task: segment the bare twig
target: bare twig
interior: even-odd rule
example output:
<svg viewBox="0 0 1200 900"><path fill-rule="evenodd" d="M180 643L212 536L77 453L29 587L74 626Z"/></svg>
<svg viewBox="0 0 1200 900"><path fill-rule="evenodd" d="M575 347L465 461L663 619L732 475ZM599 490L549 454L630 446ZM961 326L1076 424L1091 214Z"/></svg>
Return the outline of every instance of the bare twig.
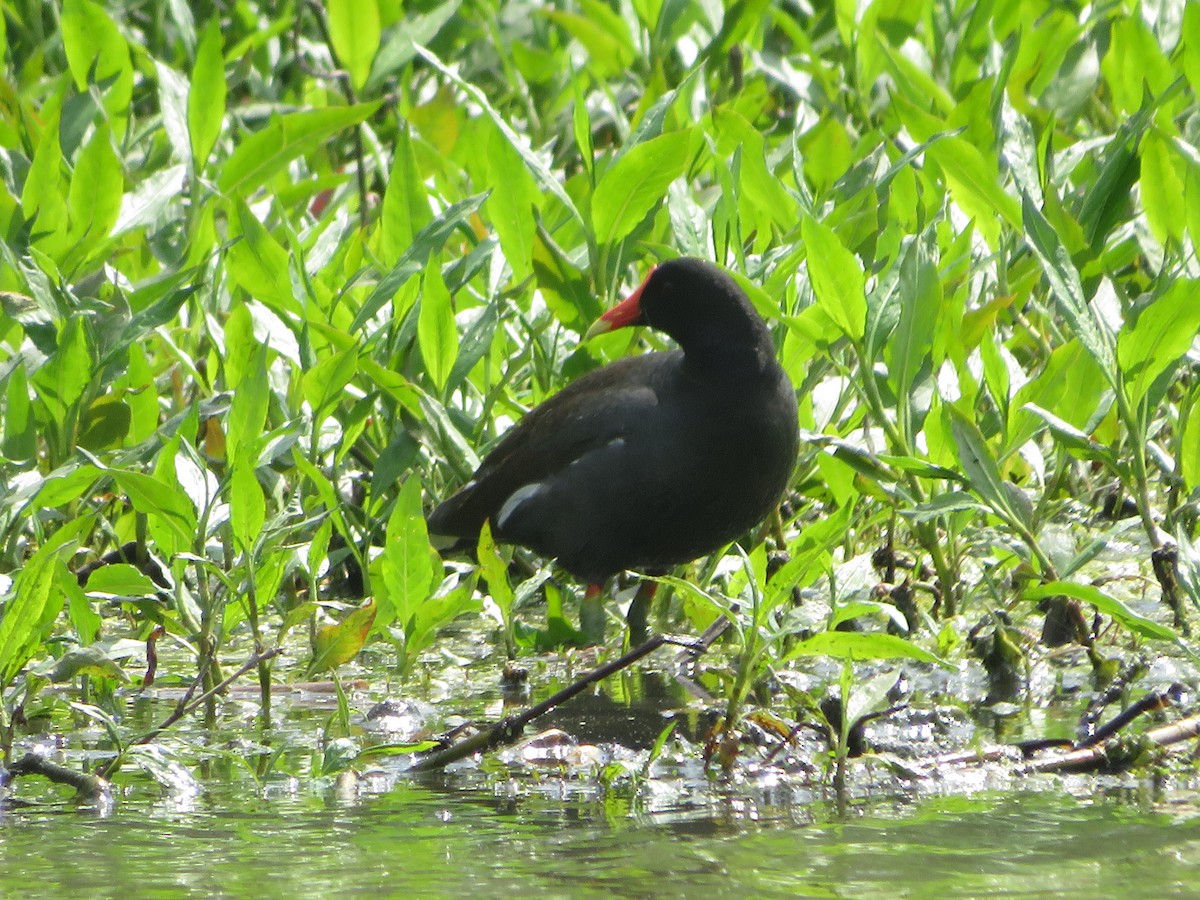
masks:
<svg viewBox="0 0 1200 900"><path fill-rule="evenodd" d="M531 722L581 693L588 687L631 665L660 647L669 644L688 648L702 653L707 647L696 639L667 635L657 635L627 653L591 671L577 681L538 704L519 714L506 717L489 729L443 749L433 752L416 763L409 771L420 772L437 770L476 753L487 752L516 741Z"/></svg>

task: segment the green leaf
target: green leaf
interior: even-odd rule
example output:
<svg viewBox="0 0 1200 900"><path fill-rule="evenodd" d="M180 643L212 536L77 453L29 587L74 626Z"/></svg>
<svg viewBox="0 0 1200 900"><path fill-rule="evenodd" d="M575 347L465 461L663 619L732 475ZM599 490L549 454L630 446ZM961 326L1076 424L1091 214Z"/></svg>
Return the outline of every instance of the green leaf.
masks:
<svg viewBox="0 0 1200 900"><path fill-rule="evenodd" d="M59 120L57 115L48 116L22 189L21 199L23 215L34 222L31 234L53 248L66 246L68 184L63 174L63 160L59 137ZM54 249L46 249L52 254Z"/></svg>
<svg viewBox="0 0 1200 900"><path fill-rule="evenodd" d="M68 320L60 336L57 350L37 371L33 378L33 386L39 397L45 405L52 422L60 426L65 424L69 412L81 398L92 377L92 358L83 315L75 315Z"/></svg>
<svg viewBox="0 0 1200 900"><path fill-rule="evenodd" d="M439 392L444 390L457 354L458 338L450 293L444 283L439 266L435 264L428 267L424 277L418 319L418 341L427 373Z"/></svg>
<svg viewBox="0 0 1200 900"><path fill-rule="evenodd" d="M1158 242L1164 246L1170 241L1178 242L1182 240L1187 220L1187 206L1184 181L1185 173L1182 164L1167 141L1150 131L1143 140L1140 185L1141 199L1151 231Z"/></svg>
<svg viewBox="0 0 1200 900"><path fill-rule="evenodd" d="M1073 334L1096 361L1111 387L1118 387L1114 339L1111 332L1085 297L1079 274L1059 236L1040 209L1037 200L1043 196L1042 187L1036 180L1037 166L1030 160L1010 160L1011 168L1021 199L1025 238L1041 262L1059 311L1067 321ZM1008 127L1028 131L1028 122L1015 116L1005 120ZM1033 143L1031 138L1018 143L1021 147Z"/></svg>
<svg viewBox="0 0 1200 900"><path fill-rule="evenodd" d="M818 306L837 326L844 335L855 342L861 341L865 333L867 307L865 295L865 281L861 264L856 256L846 249L832 229L805 214L801 227L807 254L808 271Z"/></svg>
<svg viewBox="0 0 1200 900"><path fill-rule="evenodd" d="M490 521L486 521L481 529L477 547L477 556L489 593L499 609L507 627L511 622L511 610L514 599L514 594L508 579L508 561L500 553L492 534Z"/></svg>
<svg viewBox="0 0 1200 900"><path fill-rule="evenodd" d="M120 162L112 145L110 131L106 124L101 124L79 154L72 175L68 198L69 222L69 240L76 244L97 242L109 235L118 218L123 194L123 176Z"/></svg>
<svg viewBox="0 0 1200 900"><path fill-rule="evenodd" d="M191 502L177 483L171 485L143 473L119 469L107 470L120 490L128 496L134 508L152 518L171 532L180 546L190 547L196 539L197 529L195 510Z"/></svg>
<svg viewBox="0 0 1200 900"><path fill-rule="evenodd" d="M301 387L305 398L312 410L314 418L323 416L328 408L344 398L344 390L357 372L360 349L353 345L341 351L335 352L323 358L313 367L304 373L301 378Z"/></svg>
<svg viewBox="0 0 1200 900"><path fill-rule="evenodd" d="M910 521L920 523L942 519L949 514L955 512L980 510L984 506L974 497L965 491L950 491L939 495L928 501L917 504L907 509L899 509L900 514Z"/></svg>
<svg viewBox="0 0 1200 900"><path fill-rule="evenodd" d="M158 593L159 589L152 580L134 565L127 563L115 563L102 566L91 573L87 580L86 589L89 594L105 595L125 597L154 596Z"/></svg>
<svg viewBox="0 0 1200 900"><path fill-rule="evenodd" d="M393 164L388 178L382 206L380 241L380 250L383 260L396 260L413 243L415 235L429 224L432 216L427 193L415 155L410 127L405 122L398 129L393 155Z"/></svg>
<svg viewBox="0 0 1200 900"><path fill-rule="evenodd" d="M824 656L851 661L886 659L905 659L934 664L948 670L953 670L953 666L935 655L900 637L887 634L825 631L801 642L783 657L784 662L806 656Z"/></svg>
<svg viewBox="0 0 1200 900"><path fill-rule="evenodd" d="M349 329L351 334L357 333L412 277L425 269L430 254L438 251L452 232L457 228L464 225L479 208L487 194L477 194L451 206L421 230L396 264L379 282L356 315Z"/></svg>
<svg viewBox="0 0 1200 900"><path fill-rule="evenodd" d="M961 466L971 488L997 513L1012 521L1023 521L1025 525L1029 524L1021 515L1021 507L1014 508L1009 487L1000 473L997 463L978 426L954 406L948 406L952 418L951 425Z"/></svg>
<svg viewBox="0 0 1200 900"><path fill-rule="evenodd" d="M482 110L505 136L512 147L516 148L543 190L555 196L579 223L583 224L583 218L561 182L560 176L548 167L537 154L523 148L523 143L504 117L496 110L487 97L479 88L463 79L457 72L445 66L437 56L423 47L418 47L417 52L443 75L459 86Z"/></svg>
<svg viewBox="0 0 1200 900"><path fill-rule="evenodd" d="M361 90L367 81L373 61L380 45L381 27L379 8L377 0L327 0L327 14L331 41L338 60L349 71L354 89Z"/></svg>
<svg viewBox="0 0 1200 900"><path fill-rule="evenodd" d="M249 554L261 535L266 513L266 503L262 487L258 480L254 465L243 458L234 458L229 481L228 499L230 511L230 521L235 551Z"/></svg>
<svg viewBox="0 0 1200 900"><path fill-rule="evenodd" d="M665 199L670 183L681 175L686 164L691 131L682 130L661 135L637 145L624 154L601 176L592 199L592 220L597 242L602 245L610 244L628 235L656 205Z"/></svg>
<svg viewBox="0 0 1200 900"><path fill-rule="evenodd" d="M265 345L254 343L244 349L251 354L239 381L230 384L233 394L226 422L227 458L234 463L241 462L254 466L258 463L258 449L262 443L269 402L270 389L266 362L268 350Z"/></svg>
<svg viewBox="0 0 1200 900"><path fill-rule="evenodd" d="M635 52L629 29L623 18L608 5L592 0L579 0L583 14L552 9L543 13L567 32L585 48L588 62L606 76L612 76L628 68L635 61Z"/></svg>
<svg viewBox="0 0 1200 900"><path fill-rule="evenodd" d="M90 406L81 418L77 440L77 445L93 452L119 447L129 432L132 415L131 407L120 396L108 396L99 399Z"/></svg>
<svg viewBox="0 0 1200 900"><path fill-rule="evenodd" d="M224 193L239 197L245 197L276 175L285 171L287 164L296 158L317 149L339 133L364 121L379 108L379 101L343 107L330 107L275 116L266 127L244 139L225 161L217 178L217 187Z"/></svg>
<svg viewBox="0 0 1200 900"><path fill-rule="evenodd" d="M48 630L62 604L62 590L55 585L60 572L68 578L62 558L75 546L79 537L91 524L91 520L81 517L58 531L25 562L14 579L11 591L0 606L0 691L5 690L40 646L44 630Z"/></svg>
<svg viewBox="0 0 1200 900"><path fill-rule="evenodd" d="M1102 460L1115 466L1115 458L1110 450L1070 423L1033 403L1023 405L1022 409L1042 420L1049 428L1054 437L1067 448L1076 452L1085 458Z"/></svg>
<svg viewBox="0 0 1200 900"><path fill-rule="evenodd" d="M239 238L228 247L228 270L236 284L253 297L279 312L300 315L303 309L294 296L289 270L289 254L270 234L254 214L240 198L233 201L233 214L230 218L230 237Z"/></svg>
<svg viewBox="0 0 1200 900"><path fill-rule="evenodd" d="M99 85L111 82L103 93L103 104L119 142L124 139L133 87L133 68L128 45L117 26L101 5L87 0L64 0L59 21L63 45L76 88L82 93L88 89L89 83Z"/></svg>
<svg viewBox="0 0 1200 900"><path fill-rule="evenodd" d="M1136 404L1146 395L1155 381L1188 351L1200 331L1200 280L1178 279L1160 297L1142 311L1132 327L1123 329L1117 340L1117 356L1132 404Z"/></svg>
<svg viewBox="0 0 1200 900"><path fill-rule="evenodd" d="M1035 587L1024 592L1024 600L1035 601L1058 596L1066 596L1091 604L1102 613L1108 615L1126 629L1147 638L1179 643L1179 636L1171 629L1135 613L1119 600L1091 585L1082 585L1071 582L1056 581Z"/></svg>
<svg viewBox="0 0 1200 900"><path fill-rule="evenodd" d="M378 605L369 599L364 605L353 610L338 623L319 627L313 637L313 658L307 670L309 675L331 670L353 659L363 647L376 619Z"/></svg>
<svg viewBox="0 0 1200 900"><path fill-rule="evenodd" d="M53 683L62 683L83 675L94 677L108 678L126 684L130 679L117 662L106 654L101 648L91 646L71 649L58 660L48 674L49 680Z"/></svg>
<svg viewBox="0 0 1200 900"><path fill-rule="evenodd" d="M187 120L193 171L202 172L221 132L226 108L227 84L225 75L220 22L219 16L213 15L205 28L196 50L196 56L187 98Z"/></svg>
<svg viewBox="0 0 1200 900"><path fill-rule="evenodd" d="M430 596L435 574L431 559L431 551L421 503L421 487L419 478L410 476L400 490L386 527L385 547L380 564L381 578L377 593L380 610L379 627L397 622L406 630L417 607Z"/></svg>
<svg viewBox="0 0 1200 900"><path fill-rule="evenodd" d="M1180 447L1178 464L1180 474L1188 490L1193 492L1200 487L1200 405L1193 402L1191 411L1179 440ZM1193 391L1193 401L1197 400Z"/></svg>
<svg viewBox="0 0 1200 900"><path fill-rule="evenodd" d="M897 396L909 403L911 388L919 371L928 359L938 327L943 300L943 293L937 270L930 256L930 249L921 241L914 241L901 263L899 289L900 313L895 330L887 346L889 366L888 370Z"/></svg>
<svg viewBox="0 0 1200 900"><path fill-rule="evenodd" d="M494 187L485 204L505 257L517 282L523 281L532 273L532 257L536 226L533 210L541 201L533 179L523 162L517 149L509 144L503 132L493 127L488 133L486 154L488 183Z"/></svg>
<svg viewBox="0 0 1200 900"><path fill-rule="evenodd" d="M418 46L428 45L446 23L452 20L461 5L461 0L448 0L428 12L418 14L393 26L376 54L371 73L365 86L365 92L372 92L383 81L411 61L417 54Z"/></svg>

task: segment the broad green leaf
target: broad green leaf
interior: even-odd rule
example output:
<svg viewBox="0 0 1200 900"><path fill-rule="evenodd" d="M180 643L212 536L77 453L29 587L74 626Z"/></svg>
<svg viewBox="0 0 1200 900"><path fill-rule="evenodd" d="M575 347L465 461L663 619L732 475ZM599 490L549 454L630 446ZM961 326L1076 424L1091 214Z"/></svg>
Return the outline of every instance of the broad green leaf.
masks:
<svg viewBox="0 0 1200 900"><path fill-rule="evenodd" d="M490 521L486 521L481 529L477 547L479 564L490 595L503 615L506 626L511 624L511 608L515 597L508 578L508 561L503 558L493 537Z"/></svg>
<svg viewBox="0 0 1200 900"><path fill-rule="evenodd" d="M378 608L374 601L369 600L366 604L353 610L338 623L319 627L313 637L313 658L308 668L309 675L331 670L353 659L363 647L376 619Z"/></svg>
<svg viewBox="0 0 1200 900"><path fill-rule="evenodd" d="M155 60L155 69L158 85L158 99L161 112L163 128L169 141L185 170L190 170L192 166L192 147L188 129L188 97L189 85L185 77L163 61Z"/></svg>
<svg viewBox="0 0 1200 900"><path fill-rule="evenodd" d="M339 61L350 72L351 82L356 90L361 90L367 81L381 38L381 25L378 0L328 0L327 11L330 36L333 47Z"/></svg>
<svg viewBox="0 0 1200 900"><path fill-rule="evenodd" d="M378 109L379 101L342 107L329 107L274 116L267 126L242 140L221 167L217 180L218 189L229 196L245 197L280 172L294 159L316 149L344 130L360 124Z"/></svg>
<svg viewBox="0 0 1200 900"><path fill-rule="evenodd" d="M418 606L405 629L404 658L404 669L409 669L419 653L435 643L439 630L467 611L480 609L481 605L475 596L475 583L473 577L464 581L450 591L432 596Z"/></svg>
<svg viewBox="0 0 1200 900"><path fill-rule="evenodd" d="M409 126L403 122L398 129L393 155L393 162L383 200L379 248L384 261L398 260L404 251L412 245L415 235L429 224L432 216L427 193L415 155Z"/></svg>
<svg viewBox="0 0 1200 900"><path fill-rule="evenodd" d="M87 494L91 488L102 475L101 469L91 465L78 465L72 462L48 476L36 493L36 502L41 508L52 509L70 503Z"/></svg>
<svg viewBox="0 0 1200 900"><path fill-rule="evenodd" d="M196 50L196 57L187 98L187 120L193 171L202 172L221 132L226 106L227 91L219 16L214 15L205 28Z"/></svg>
<svg viewBox="0 0 1200 900"><path fill-rule="evenodd" d="M964 491L950 491L939 495L928 501L916 504L906 509L899 509L900 514L914 523L920 523L942 519L953 512L979 510L985 508L976 498Z"/></svg>
<svg viewBox="0 0 1200 900"><path fill-rule="evenodd" d="M1179 440L1179 454L1178 465L1180 474L1189 492L1200 488L1200 403L1196 402L1196 395L1193 391L1191 411Z"/></svg>
<svg viewBox="0 0 1200 900"><path fill-rule="evenodd" d="M86 91L90 83L98 85L112 81L103 93L103 101L110 123L119 142L124 140L133 88L133 68L128 44L119 29L101 5L90 0L64 0L59 21L63 46L76 88L81 92Z"/></svg>
<svg viewBox="0 0 1200 900"><path fill-rule="evenodd" d="M51 421L61 426L65 423L68 413L80 399L92 377L92 358L90 344L85 326L85 318L81 315L74 315L68 320L61 333L57 350L37 371L32 379L34 388L38 396L45 405Z"/></svg>
<svg viewBox="0 0 1200 900"><path fill-rule="evenodd" d="M172 485L143 473L119 469L109 469L108 473L116 483L117 489L128 496L134 508L152 518L171 532L180 546L190 547L196 539L197 525L195 510L190 500L177 483Z"/></svg>
<svg viewBox="0 0 1200 900"><path fill-rule="evenodd" d="M865 295L865 281L861 264L856 256L846 249L831 228L806 215L802 219L802 236L806 247L808 270L818 306L837 326L844 336L855 342L861 341L865 333L867 305Z"/></svg>
<svg viewBox="0 0 1200 900"><path fill-rule="evenodd" d="M371 93L384 80L409 63L417 54L419 46L428 45L447 22L452 20L461 5L461 0L448 0L427 12L417 14L391 27L376 55L370 76L365 86L365 92Z"/></svg>
<svg viewBox="0 0 1200 900"><path fill-rule="evenodd" d="M486 157L488 178L492 191L486 202L486 208L516 282L524 281L532 272L532 249L536 234L536 224L534 209L541 201L535 183L517 150L509 144L503 132L495 127L488 130Z"/></svg>
<svg viewBox="0 0 1200 900"><path fill-rule="evenodd" d="M1116 387L1117 379L1114 339L1112 333L1085 298L1079 274L1054 229L1033 202L1030 195L1022 189L1023 197L1022 204L1026 238L1041 261L1058 308L1070 327L1072 333L1096 361L1109 384Z"/></svg>
<svg viewBox="0 0 1200 900"><path fill-rule="evenodd" d="M266 503L262 487L258 480L253 462L241 457L234 457L229 481L228 498L234 547L236 551L249 554L260 536L266 514Z"/></svg>
<svg viewBox="0 0 1200 900"><path fill-rule="evenodd" d="M91 520L81 517L58 531L37 550L21 567L13 581L11 590L0 606L0 691L5 690L41 645L44 630L48 630L61 607L62 591L56 584L60 569L66 575L63 557L74 548L81 534L91 526Z"/></svg>
<svg viewBox="0 0 1200 900"><path fill-rule="evenodd" d="M901 637L887 634L826 631L802 641L783 657L783 661L789 661L805 656L825 656L850 661L859 661L885 659L908 659L937 665L951 671L954 666Z"/></svg>
<svg viewBox="0 0 1200 900"><path fill-rule="evenodd" d="M1181 34L1182 40L1182 68L1192 89L1193 95L1200 94L1200 5L1193 3L1186 3L1183 10Z"/></svg>
<svg viewBox="0 0 1200 900"><path fill-rule="evenodd" d="M556 197L579 223L583 225L583 218L561 182L560 176L548 167L536 153L522 150L523 143L504 117L499 113L480 89L464 79L455 71L445 66L437 56L421 46L417 52L442 74L460 87L483 111L504 134L511 146L517 149L542 189Z"/></svg>
<svg viewBox="0 0 1200 900"><path fill-rule="evenodd" d="M22 211L25 218L33 221L32 235L53 256L59 248L66 248L68 183L63 174L63 161L59 137L59 122L57 114L48 118L35 151L32 164L26 175L21 196Z"/></svg>
<svg viewBox="0 0 1200 900"><path fill-rule="evenodd" d="M72 175L68 198L69 226L69 239L76 244L95 243L108 236L117 220L121 205L123 190L123 176L120 162L112 145L111 135L107 125L101 124L95 131L78 156Z"/></svg>
<svg viewBox="0 0 1200 900"><path fill-rule="evenodd" d="M289 254L271 235L241 199L233 202L234 214L230 220L231 236L237 238L228 248L228 271L238 285L250 295L270 307L282 313L301 314L301 307L294 295L289 274Z"/></svg>
<svg viewBox="0 0 1200 900"><path fill-rule="evenodd" d="M1099 459L1115 465L1115 460L1110 450L1070 423L1035 404L1029 402L1021 408L1044 422L1058 441L1084 458Z"/></svg>
<svg viewBox="0 0 1200 900"><path fill-rule="evenodd" d="M112 230L113 235L151 225L166 213L170 205L177 201L185 182L186 168L182 163L149 174L122 198L119 212Z"/></svg>
<svg viewBox="0 0 1200 900"><path fill-rule="evenodd" d="M111 395L101 398L90 405L81 418L78 431L77 444L85 449L95 452L119 447L129 432L132 415L131 407L119 396Z"/></svg>
<svg viewBox="0 0 1200 900"><path fill-rule="evenodd" d="M911 388L919 371L928 359L938 325L943 298L942 289L936 266L931 259L930 250L922 241L914 241L901 263L899 289L900 315L895 329L887 346L888 369L897 396L909 402Z"/></svg>
<svg viewBox="0 0 1200 900"><path fill-rule="evenodd" d="M251 353L240 381L230 384L233 395L226 422L227 457L232 463L245 462L252 466L257 465L257 448L261 446L269 403L270 391L267 368L267 348L261 344L252 344L244 348Z"/></svg>
<svg viewBox="0 0 1200 900"><path fill-rule="evenodd" d="M304 396L315 416L323 416L328 408L343 398L345 388L357 372L360 349L352 345L344 350L333 353L320 360L317 365L305 372L301 378L301 386Z"/></svg>
<svg viewBox="0 0 1200 900"><path fill-rule="evenodd" d="M1095 426L1092 419L1103 414L1108 405L1101 406L1106 397L1111 399L1112 394L1106 387L1098 366L1078 340L1073 339L1054 349L1044 362L1041 373L1018 389L1011 404L1014 411L1004 455L1021 446L1041 428L1035 417L1040 417L1053 427L1053 423L1034 410L1021 411L1027 404L1047 411L1076 431ZM1084 435L1086 442L1091 440Z"/></svg>
<svg viewBox="0 0 1200 900"><path fill-rule="evenodd" d="M629 29L623 18L608 5L592 0L580 0L582 14L563 10L551 9L543 13L578 41L586 50L588 62L605 76L612 76L625 70L634 62L636 55Z"/></svg>
<svg viewBox="0 0 1200 900"><path fill-rule="evenodd" d="M1058 596L1066 596L1094 605L1096 609L1112 618L1126 629L1147 638L1175 642L1179 642L1179 636L1171 629L1135 613L1119 600L1091 585L1083 585L1071 582L1055 581L1027 590L1024 594L1025 600L1036 601Z"/></svg>
<svg viewBox="0 0 1200 900"><path fill-rule="evenodd" d="M1141 198L1152 233L1157 241L1164 245L1170 241L1181 242L1187 221L1187 206L1184 180L1186 175L1182 160L1178 159L1168 142L1152 131L1145 136L1142 145L1142 159L1140 183Z"/></svg>
<svg viewBox="0 0 1200 900"><path fill-rule="evenodd" d="M91 573L87 580L86 589L89 594L99 594L128 597L143 596L154 596L160 590L153 580L133 565L128 563L116 563L102 566Z"/></svg>
<svg viewBox="0 0 1200 900"><path fill-rule="evenodd" d="M351 334L357 333L412 277L425 269L430 254L438 251L452 232L466 223L477 211L487 195L477 194L455 204L448 208L420 231L395 265L379 282L357 313L349 330Z"/></svg>
<svg viewBox="0 0 1200 900"><path fill-rule="evenodd" d="M1200 331L1200 280L1179 279L1168 288L1165 293L1142 311L1133 326L1125 328L1118 336L1117 355L1132 403L1136 404L1144 397L1157 378L1189 350Z"/></svg>
<svg viewBox="0 0 1200 900"><path fill-rule="evenodd" d="M13 368L8 378L5 393L5 415L3 425L3 441L0 453L9 460L30 460L36 456L38 449L38 434L30 394L28 379L25 368L19 365Z"/></svg>
<svg viewBox="0 0 1200 900"><path fill-rule="evenodd" d="M597 242L602 245L610 244L628 235L666 196L669 184L681 175L687 160L691 132L684 130L665 134L635 146L618 159L599 179L592 201L592 220Z"/></svg>
<svg viewBox="0 0 1200 900"><path fill-rule="evenodd" d="M1129 113L1139 109L1147 91L1153 95L1160 95L1174 79L1175 72L1158 41L1140 14L1115 16L1112 20L1108 48L1101 63L1101 70L1110 90L1116 114Z"/></svg>
<svg viewBox="0 0 1200 900"><path fill-rule="evenodd" d="M450 292L445 286L439 266L435 263L428 267L424 276L418 318L418 341L426 371L439 393L443 391L453 366L458 351L458 337Z"/></svg>
<svg viewBox="0 0 1200 900"><path fill-rule="evenodd" d="M98 646L72 648L58 660L46 676L53 683L62 683L83 675L94 677L108 678L123 683L129 682L129 676L125 673L116 660L112 658Z"/></svg>
<svg viewBox="0 0 1200 900"><path fill-rule="evenodd" d="M380 628L396 621L406 630L417 607L430 596L436 574L431 561L431 550L421 502L421 486L419 478L410 476L400 490L386 527L384 550L380 564L381 578L377 588Z"/></svg>
<svg viewBox="0 0 1200 900"><path fill-rule="evenodd" d="M951 425L961 466L971 488L997 513L1010 519L1023 520L1021 506L1014 507L1013 498L1005 480L1001 475L996 461L978 426L954 406L948 406L952 419Z"/></svg>

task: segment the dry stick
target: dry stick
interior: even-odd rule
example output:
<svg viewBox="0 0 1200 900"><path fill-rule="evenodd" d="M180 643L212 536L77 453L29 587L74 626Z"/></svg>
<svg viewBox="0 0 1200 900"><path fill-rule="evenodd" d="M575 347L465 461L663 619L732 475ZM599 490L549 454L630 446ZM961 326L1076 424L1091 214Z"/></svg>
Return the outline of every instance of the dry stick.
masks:
<svg viewBox="0 0 1200 900"><path fill-rule="evenodd" d="M486 752L516 741L531 722L582 692L588 687L631 665L663 645L669 644L693 649L699 653L708 648L696 639L659 634L625 654L589 672L580 679L542 702L517 715L506 717L488 730L426 756L413 765L409 771L423 772L441 769L450 764L479 752Z"/></svg>
<svg viewBox="0 0 1200 900"><path fill-rule="evenodd" d="M1041 773L1070 771L1074 772L1100 768L1110 762L1105 745L1085 748L1031 763L1026 768L1027 772ZM1164 726L1150 730L1143 735L1145 740L1158 747L1165 747L1200 736L1200 716L1195 716Z"/></svg>
<svg viewBox="0 0 1200 900"><path fill-rule="evenodd" d="M75 789L79 799L90 800L100 800L108 794L109 784L105 778L99 775L80 772L55 763L37 754L31 752L14 762L0 782L0 787L5 786L17 776L40 775L55 783L65 784Z"/></svg>

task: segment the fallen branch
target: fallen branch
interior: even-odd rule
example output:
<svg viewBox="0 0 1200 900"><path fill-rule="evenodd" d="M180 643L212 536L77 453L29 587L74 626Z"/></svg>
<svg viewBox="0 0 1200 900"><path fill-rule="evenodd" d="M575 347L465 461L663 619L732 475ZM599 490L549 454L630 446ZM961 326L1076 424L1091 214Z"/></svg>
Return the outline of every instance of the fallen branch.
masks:
<svg viewBox="0 0 1200 900"><path fill-rule="evenodd" d="M0 786L6 787L16 776L40 775L55 783L65 784L75 789L77 799L88 801L97 801L109 796L110 783L104 778L98 775L79 772L50 761L37 753L27 753L13 764L0 780Z"/></svg>
<svg viewBox="0 0 1200 900"><path fill-rule="evenodd" d="M591 671L577 681L538 704L519 714L506 717L487 730L444 748L433 752L416 762L409 771L424 772L442 769L452 763L478 753L484 753L515 742L531 722L581 693L588 687L631 665L660 647L668 644L686 648L696 653L704 652L708 645L695 639L666 635L657 635L627 653Z"/></svg>

